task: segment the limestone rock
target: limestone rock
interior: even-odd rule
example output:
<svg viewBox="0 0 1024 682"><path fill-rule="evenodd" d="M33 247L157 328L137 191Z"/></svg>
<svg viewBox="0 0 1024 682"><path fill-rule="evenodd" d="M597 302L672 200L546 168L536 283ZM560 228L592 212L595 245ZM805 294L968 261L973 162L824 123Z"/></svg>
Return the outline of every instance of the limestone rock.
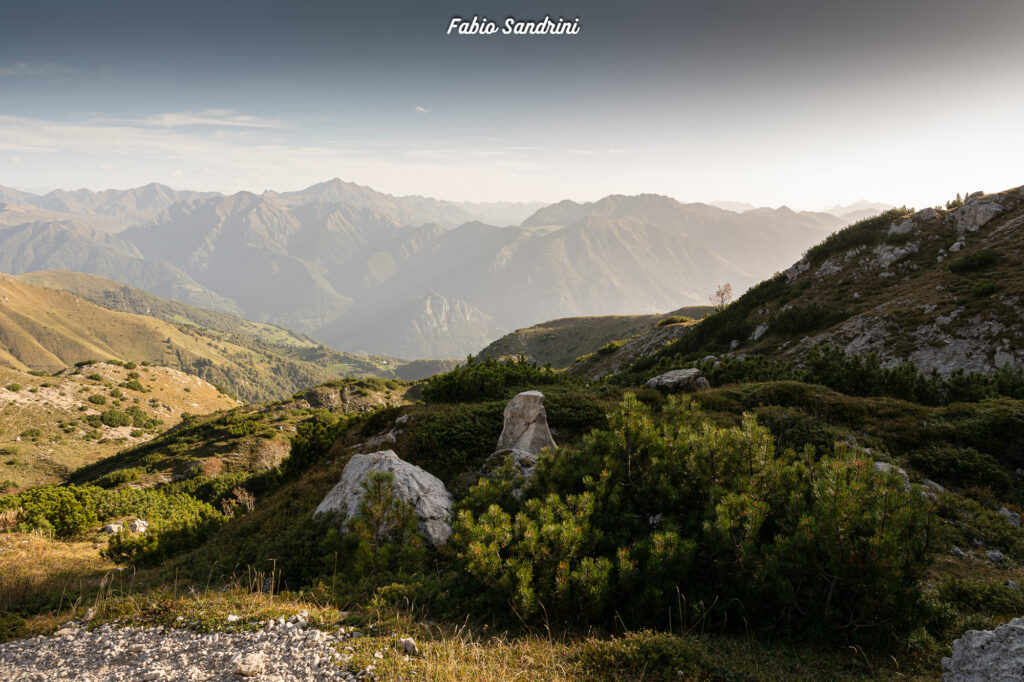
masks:
<svg viewBox="0 0 1024 682"><path fill-rule="evenodd" d="M148 530L149 522L141 519L136 518L135 520L130 523L129 528L132 533L137 533L139 534L144 533Z"/></svg>
<svg viewBox="0 0 1024 682"><path fill-rule="evenodd" d="M655 377L647 381L645 387L671 392L685 390L690 391L708 389L710 385L706 378L704 378L700 370L694 368L673 370Z"/></svg>
<svg viewBox="0 0 1024 682"><path fill-rule="evenodd" d="M546 412L543 405L544 397L540 391L528 391L517 394L506 406L504 413L504 422L503 429L498 441L497 450L518 450L535 455L546 447L556 447L546 420Z"/></svg>
<svg viewBox="0 0 1024 682"><path fill-rule="evenodd" d="M995 199L972 195L963 205L952 212L956 229L961 232L972 232L981 228L1004 209Z"/></svg>
<svg viewBox="0 0 1024 682"><path fill-rule="evenodd" d="M420 521L420 531L433 546L444 544L451 535L451 509L453 499L441 480L420 468L401 459L391 449L372 453L353 455L344 469L340 481L326 496L317 508L313 515L335 511L343 516L342 532L346 532L349 521L357 515L364 491L362 484L370 472L390 472L393 476L393 492L395 497L413 506Z"/></svg>
<svg viewBox="0 0 1024 682"><path fill-rule="evenodd" d="M265 666L264 655L258 652L254 652L240 657L236 660L233 671L235 674L247 677L254 677L260 675L263 671Z"/></svg>
<svg viewBox="0 0 1024 682"><path fill-rule="evenodd" d="M943 678L944 682L971 682L987 680L1017 680L1024 679L1024 618L1018 618L993 630L969 630L961 638L954 641L952 657L942 658Z"/></svg>
<svg viewBox="0 0 1024 682"><path fill-rule="evenodd" d="M1021 526L1021 515L1012 511L1005 507L1001 507L997 513L1007 519L1008 522L1017 527Z"/></svg>
<svg viewBox="0 0 1024 682"><path fill-rule="evenodd" d="M112 523L105 526L100 531L107 534L113 534L120 533L123 529L123 523L118 522Z"/></svg>
<svg viewBox="0 0 1024 682"><path fill-rule="evenodd" d="M417 646L413 638L403 638L398 641L397 647L408 655L415 656L418 652Z"/></svg>

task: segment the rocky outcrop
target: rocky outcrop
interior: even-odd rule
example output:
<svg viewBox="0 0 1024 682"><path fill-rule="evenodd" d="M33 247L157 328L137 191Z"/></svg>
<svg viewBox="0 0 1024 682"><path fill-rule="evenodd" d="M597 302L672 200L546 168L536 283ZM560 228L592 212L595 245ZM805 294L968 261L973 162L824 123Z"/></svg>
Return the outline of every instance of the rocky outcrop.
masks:
<svg viewBox="0 0 1024 682"><path fill-rule="evenodd" d="M554 447L555 445L546 420L546 412L543 405L544 397L540 391L527 391L518 394L507 405L504 411L504 423L502 432L497 445L497 450L515 449L537 454L545 447Z"/></svg>
<svg viewBox="0 0 1024 682"><path fill-rule="evenodd" d="M528 479L533 475L537 457L544 448L552 448L556 446L547 423L546 414L543 404L544 396L540 391L527 391L519 394L509 401L504 411L504 425L495 451L487 461L484 469L493 468L506 461L510 461L520 475Z"/></svg>
<svg viewBox="0 0 1024 682"><path fill-rule="evenodd" d="M675 370L656 376L646 382L646 387L666 392L689 391L701 390L710 388L709 382L702 374L700 370L693 368Z"/></svg>
<svg viewBox="0 0 1024 682"><path fill-rule="evenodd" d="M943 677L944 682L978 682L992 680L1017 680L1024 679L1024 618L1018 618L993 630L970 630L953 643L953 656L942 659Z"/></svg>
<svg viewBox="0 0 1024 682"><path fill-rule="evenodd" d="M342 532L347 532L348 522L358 514L359 506L365 492L363 483L371 472L390 472L393 476L393 493L396 498L413 506L418 517L420 531L432 545L437 546L445 543L451 534L451 509L453 499L441 480L420 468L401 459L391 449L372 453L353 455L344 469L340 481L326 496L317 508L314 515L336 511L343 517Z"/></svg>

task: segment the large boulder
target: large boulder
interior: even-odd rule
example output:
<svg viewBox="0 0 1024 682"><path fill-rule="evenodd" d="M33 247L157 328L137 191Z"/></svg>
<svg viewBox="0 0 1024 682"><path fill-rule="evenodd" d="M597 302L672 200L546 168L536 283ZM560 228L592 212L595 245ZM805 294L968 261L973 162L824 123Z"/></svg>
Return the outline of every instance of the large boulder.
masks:
<svg viewBox="0 0 1024 682"><path fill-rule="evenodd" d="M518 394L508 403L504 411L504 426L497 445L497 451L508 450L518 450L537 456L544 447L556 447L548 426L545 409L543 405L544 395L538 391L527 391Z"/></svg>
<svg viewBox="0 0 1024 682"><path fill-rule="evenodd" d="M390 472L393 476L393 492L395 497L411 505L418 516L420 530L432 545L437 546L445 543L452 533L451 520L452 497L441 480L420 468L401 459L391 449L367 454L354 454L344 469L339 483L330 491L317 508L314 515L330 512L338 512L343 517L342 532L347 532L348 522L358 514L360 503L365 492L363 484L370 472Z"/></svg>
<svg viewBox="0 0 1024 682"><path fill-rule="evenodd" d="M943 677L944 682L971 682L987 680L1024 680L1024 618L1018 618L993 630L970 630L953 643L953 656L942 659Z"/></svg>
<svg viewBox="0 0 1024 682"><path fill-rule="evenodd" d="M646 387L668 392L702 390L710 388L710 384L703 376L700 370L694 368L673 370L654 377L646 382Z"/></svg>

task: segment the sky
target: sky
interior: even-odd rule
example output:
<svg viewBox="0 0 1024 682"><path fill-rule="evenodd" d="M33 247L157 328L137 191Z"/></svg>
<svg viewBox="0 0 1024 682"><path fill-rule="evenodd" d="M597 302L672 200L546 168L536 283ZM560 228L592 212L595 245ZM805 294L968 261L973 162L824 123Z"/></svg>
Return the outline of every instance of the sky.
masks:
<svg viewBox="0 0 1024 682"><path fill-rule="evenodd" d="M295 190L336 176L390 193L476 201L591 201L609 194L660 193L685 201L728 200L816 209L863 199L919 207L941 203L962 191L1000 191L1024 183L1024 88L1019 87L1024 56L1024 4L1016 0L863 0L856 2L725 0L538 2L527 0L307 1L95 2L5 2L0 18L0 184L29 190L126 188L156 181L181 189L233 191ZM575 36L447 36L452 16L475 16L496 20L580 19Z"/></svg>

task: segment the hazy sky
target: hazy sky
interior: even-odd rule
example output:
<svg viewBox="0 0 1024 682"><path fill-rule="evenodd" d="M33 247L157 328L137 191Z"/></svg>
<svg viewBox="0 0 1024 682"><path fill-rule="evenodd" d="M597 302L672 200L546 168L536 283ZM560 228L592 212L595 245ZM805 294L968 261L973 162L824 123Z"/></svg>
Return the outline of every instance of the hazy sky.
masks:
<svg viewBox="0 0 1024 682"><path fill-rule="evenodd" d="M477 0L226 2L52 2L6 2L0 11L0 184L25 188L121 188L157 181L181 188L225 190L296 189L336 176L388 192L474 200L589 200L611 193L659 192L687 201L726 199L813 209L863 198L921 207L968 190L996 191L1024 183L1024 39L1024 3L1019 0L701 1L548 2ZM572 37L446 36L450 18L476 15L496 19L580 18L581 34Z"/></svg>

